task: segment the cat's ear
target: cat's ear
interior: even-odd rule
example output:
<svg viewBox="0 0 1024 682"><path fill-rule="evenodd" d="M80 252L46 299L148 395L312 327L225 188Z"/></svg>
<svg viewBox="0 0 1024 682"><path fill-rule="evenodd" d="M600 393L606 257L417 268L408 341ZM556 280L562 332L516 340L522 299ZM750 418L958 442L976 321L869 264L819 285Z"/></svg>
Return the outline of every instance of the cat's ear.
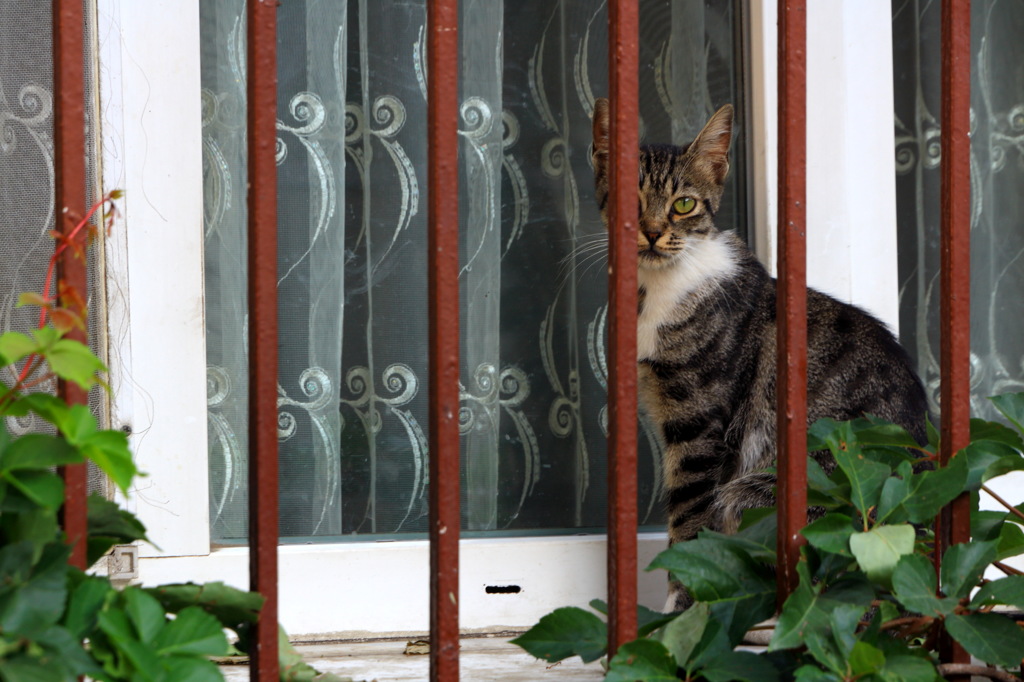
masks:
<svg viewBox="0 0 1024 682"><path fill-rule="evenodd" d="M723 184L729 169L728 154L731 141L734 112L732 104L726 104L714 114L690 146L689 152L701 158L703 164L712 174L718 184Z"/></svg>
<svg viewBox="0 0 1024 682"><path fill-rule="evenodd" d="M593 159L595 163L595 167L606 160L609 149L610 125L610 105L608 100L604 98L595 99L592 128L593 132Z"/></svg>

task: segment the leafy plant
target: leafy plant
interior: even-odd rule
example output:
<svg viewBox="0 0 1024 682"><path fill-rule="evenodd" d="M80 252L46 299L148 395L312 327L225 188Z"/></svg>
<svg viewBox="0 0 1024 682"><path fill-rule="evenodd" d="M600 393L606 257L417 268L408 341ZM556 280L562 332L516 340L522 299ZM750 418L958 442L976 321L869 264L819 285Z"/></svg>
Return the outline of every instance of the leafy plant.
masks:
<svg viewBox="0 0 1024 682"><path fill-rule="evenodd" d="M70 553L58 516L64 500L64 481L54 468L92 461L126 495L137 473L124 432L100 429L90 409L32 389L51 386L57 378L87 389L100 383L105 367L86 345L65 336L73 328L85 329L86 307L82 295L57 281L58 296L49 294L57 259L68 248L80 259L95 228L90 222L98 211L109 229L116 192L95 205L66 236L59 234L43 294L23 294L18 304L40 307L39 326L29 334L10 331L0 336L0 372L15 379L12 385L0 381L0 577L0 680L7 682L72 682L83 676L106 681L157 682L223 680L222 675L208 657L226 655L231 650L224 629L236 632L240 649L248 646L248 632L262 605L264 597L216 583L116 589L108 578L88 574L67 564ZM90 495L87 508L87 561L92 565L114 545L147 539L141 522L102 496ZM288 645L282 648L282 680L312 680L316 674ZM50 433L10 434L10 420L31 416L51 426ZM340 682L337 676L323 674L315 679Z"/></svg>
<svg viewBox="0 0 1024 682"><path fill-rule="evenodd" d="M683 613L659 614L640 608L640 639L623 645L606 664L608 681L705 680L709 681L794 679L803 682L895 681L924 682L955 674L972 674L1001 679L1020 679L1002 669L1019 668L1024 654L1024 633L1019 624L995 607L1024 608L1024 575L1001 562L1024 551L1024 510L1003 501L985 485L990 478L1024 468L1024 393L992 397L993 404L1017 430L992 421L971 420L971 443L943 468L933 468L939 443L933 429L930 443L921 447L902 428L870 417L849 422L819 421L808 432L809 451L830 450L837 465L829 476L809 457L808 499L825 513L802 530L806 541L798 565L799 585L782 606L765 652L735 651L748 631L775 614L775 510L753 510L738 533L730 536L705 530L693 541L674 545L657 556L647 570L664 569L688 588L696 603ZM578 654L585 663L605 656L606 624L596 614L577 608L559 608L513 642L540 659L552 662ZM947 548L936 575L932 526L941 509L963 492L972 499L972 541ZM940 664L934 653L942 636L951 637L976 658L994 667ZM1006 507L1006 511L978 511L979 490L985 490ZM1007 575L992 581L983 577L991 566ZM591 603L598 612L604 612L601 602Z"/></svg>

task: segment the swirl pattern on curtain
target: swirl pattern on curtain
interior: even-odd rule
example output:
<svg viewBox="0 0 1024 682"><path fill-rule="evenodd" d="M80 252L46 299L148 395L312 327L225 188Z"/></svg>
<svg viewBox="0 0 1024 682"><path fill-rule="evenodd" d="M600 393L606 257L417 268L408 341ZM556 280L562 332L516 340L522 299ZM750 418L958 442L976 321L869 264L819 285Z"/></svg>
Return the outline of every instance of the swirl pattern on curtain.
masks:
<svg viewBox="0 0 1024 682"><path fill-rule="evenodd" d="M281 535L293 541L415 536L427 531L426 248L426 105L425 4L419 2L308 0L279 7L279 238ZM468 533L575 532L604 526L607 271L593 241L604 231L593 198L589 150L592 101L607 92L607 8L603 0L518 0L514 2L462 3L459 116L461 187L448 198L460 204L461 408L463 524ZM202 1L204 156L212 535L223 543L245 538L245 228L243 3ZM735 2L645 0L641 3L641 133L651 141L685 143L721 103L741 103ZM652 524L660 519L657 440L647 428L641 438L641 517ZM742 128L735 153L734 177L720 215L720 225L744 230Z"/></svg>
<svg viewBox="0 0 1024 682"><path fill-rule="evenodd" d="M1021 294L1024 289L1024 194L1024 92L1023 3L1003 0L977 0L972 4L971 181L971 413L988 420L1000 417L985 398L999 393L1024 390L1024 337L1020 334ZM935 3L906 0L893 5L897 190L902 342L915 357L934 412L939 414L939 332L940 186L940 7Z"/></svg>

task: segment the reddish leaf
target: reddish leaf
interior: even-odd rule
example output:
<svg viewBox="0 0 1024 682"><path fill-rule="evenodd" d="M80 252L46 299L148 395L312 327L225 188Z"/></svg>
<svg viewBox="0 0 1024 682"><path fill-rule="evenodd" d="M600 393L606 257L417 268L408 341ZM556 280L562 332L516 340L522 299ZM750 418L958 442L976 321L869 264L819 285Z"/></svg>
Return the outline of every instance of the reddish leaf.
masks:
<svg viewBox="0 0 1024 682"><path fill-rule="evenodd" d="M65 334L74 328L78 328L85 332L86 329L85 324L81 316L69 309L65 308L55 308L50 310L49 314L51 322L55 328L63 334Z"/></svg>
<svg viewBox="0 0 1024 682"><path fill-rule="evenodd" d="M25 292L19 295L16 307L20 307L28 305L35 305L45 308L50 306L51 302L41 295L34 292Z"/></svg>

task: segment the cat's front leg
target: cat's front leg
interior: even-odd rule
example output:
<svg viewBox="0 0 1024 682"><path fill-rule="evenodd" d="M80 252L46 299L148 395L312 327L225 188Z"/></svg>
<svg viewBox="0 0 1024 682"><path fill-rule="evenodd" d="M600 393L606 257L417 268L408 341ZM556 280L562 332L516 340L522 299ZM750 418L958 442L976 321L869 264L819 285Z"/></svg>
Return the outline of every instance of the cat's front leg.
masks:
<svg viewBox="0 0 1024 682"><path fill-rule="evenodd" d="M716 501L719 489L724 461L727 456L725 444L719 439L705 436L684 440L685 430L694 428L689 425L670 422L663 426L666 446L663 470L667 508L668 532L670 544L693 539L702 528L707 527L717 530L720 526Z"/></svg>
<svg viewBox="0 0 1024 682"><path fill-rule="evenodd" d="M693 423L669 422L662 426L666 446L663 470L666 492L669 542L673 544L693 539L703 527L716 529L720 526L719 509L716 502L725 454L725 444L719 439L707 436L686 437L694 430ZM665 612L680 611L689 607L693 601L684 586L674 579L670 579L668 599L665 606Z"/></svg>

